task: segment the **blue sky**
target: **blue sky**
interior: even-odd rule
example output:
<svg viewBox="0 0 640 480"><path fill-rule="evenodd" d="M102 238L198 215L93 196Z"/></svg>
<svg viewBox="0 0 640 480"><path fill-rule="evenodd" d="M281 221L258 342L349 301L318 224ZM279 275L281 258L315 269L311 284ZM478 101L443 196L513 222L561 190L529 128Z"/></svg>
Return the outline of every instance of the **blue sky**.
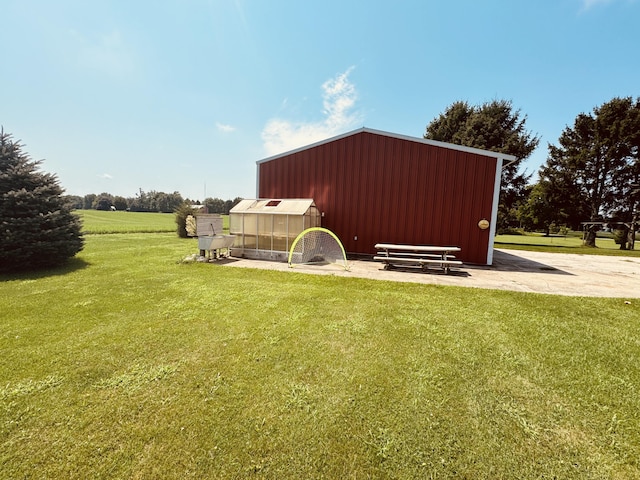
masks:
<svg viewBox="0 0 640 480"><path fill-rule="evenodd" d="M617 96L640 96L640 0L424 0L370 1L238 0L90 0L3 0L0 41L3 46L0 76L0 125L24 144L32 159L43 160L42 170L56 174L69 195L106 192L131 197L140 189L180 193L190 199L255 197L255 161L363 126L421 138L427 124L454 102L462 99L474 105L495 99L507 99L526 116L528 129L541 137L540 147L523 167L533 174L546 159L548 143L556 143L561 131L579 115Z"/></svg>

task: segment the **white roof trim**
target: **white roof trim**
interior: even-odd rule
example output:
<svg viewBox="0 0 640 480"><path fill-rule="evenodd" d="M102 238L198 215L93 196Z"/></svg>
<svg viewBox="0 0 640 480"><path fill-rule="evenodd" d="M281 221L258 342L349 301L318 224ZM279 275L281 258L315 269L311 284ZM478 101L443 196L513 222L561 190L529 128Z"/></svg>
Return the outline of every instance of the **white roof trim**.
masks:
<svg viewBox="0 0 640 480"><path fill-rule="evenodd" d="M258 165L273 160L328 143L363 132L395 138L429 145L454 150L485 156L492 157L503 161L505 166L517 160L515 156L481 149L427 139L392 133L363 127L358 129L304 146L263 159L256 162Z"/></svg>

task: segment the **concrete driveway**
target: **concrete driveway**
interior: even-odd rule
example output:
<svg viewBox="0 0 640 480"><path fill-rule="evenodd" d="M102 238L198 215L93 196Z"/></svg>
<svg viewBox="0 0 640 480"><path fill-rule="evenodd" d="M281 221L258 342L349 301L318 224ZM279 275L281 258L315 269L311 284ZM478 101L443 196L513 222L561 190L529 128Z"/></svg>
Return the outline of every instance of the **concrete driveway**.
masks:
<svg viewBox="0 0 640 480"><path fill-rule="evenodd" d="M231 258L220 260L221 264L239 267L262 268L313 274L323 274L348 277L358 277L382 280L505 290L575 296L630 298L640 298L640 258L532 252L527 251L498 249L494 251L494 264L490 266L465 265L454 269L447 275L434 268L426 272L411 268L396 268L386 271L380 262L360 260L350 261L350 271L345 271L334 265L316 266L298 266L292 269L285 263Z"/></svg>

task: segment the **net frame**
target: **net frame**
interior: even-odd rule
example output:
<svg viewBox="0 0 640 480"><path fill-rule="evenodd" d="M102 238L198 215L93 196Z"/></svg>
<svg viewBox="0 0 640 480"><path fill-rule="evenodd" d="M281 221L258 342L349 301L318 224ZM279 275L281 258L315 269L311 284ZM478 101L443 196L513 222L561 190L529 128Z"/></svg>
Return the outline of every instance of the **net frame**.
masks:
<svg viewBox="0 0 640 480"><path fill-rule="evenodd" d="M293 242L289 253L288 264L291 269L296 265L315 265L328 264L337 265L345 270L349 269L345 250L339 238L331 231L322 227L312 227L306 229L299 234Z"/></svg>

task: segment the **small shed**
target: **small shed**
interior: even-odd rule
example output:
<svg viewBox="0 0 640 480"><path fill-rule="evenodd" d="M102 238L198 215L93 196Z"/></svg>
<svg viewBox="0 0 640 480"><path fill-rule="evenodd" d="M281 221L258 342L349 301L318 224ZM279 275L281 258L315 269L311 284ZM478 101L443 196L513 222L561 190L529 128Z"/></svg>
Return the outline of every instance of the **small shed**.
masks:
<svg viewBox="0 0 640 480"><path fill-rule="evenodd" d="M247 258L286 261L292 244L298 235L307 228L321 226L321 214L312 199L246 199L241 201L230 210L229 221L230 234L237 237L231 249L231 256Z"/></svg>

